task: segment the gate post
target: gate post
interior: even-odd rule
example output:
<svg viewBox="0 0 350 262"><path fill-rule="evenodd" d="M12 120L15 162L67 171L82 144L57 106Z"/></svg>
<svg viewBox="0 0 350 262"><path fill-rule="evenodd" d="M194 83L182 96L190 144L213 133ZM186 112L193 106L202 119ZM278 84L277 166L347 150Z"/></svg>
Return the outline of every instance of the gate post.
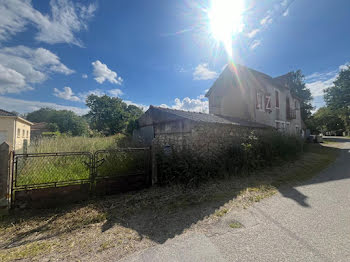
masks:
<svg viewBox="0 0 350 262"><path fill-rule="evenodd" d="M5 215L7 214L10 207L11 199L12 174L11 170L12 162L12 156L10 148L10 146L5 142L0 145L0 217L1 215Z"/></svg>

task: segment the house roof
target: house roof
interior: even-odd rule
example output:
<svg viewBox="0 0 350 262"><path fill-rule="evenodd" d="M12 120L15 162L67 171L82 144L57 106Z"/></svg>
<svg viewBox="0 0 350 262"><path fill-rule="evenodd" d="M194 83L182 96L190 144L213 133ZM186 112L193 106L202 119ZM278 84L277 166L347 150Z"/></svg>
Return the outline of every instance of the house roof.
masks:
<svg viewBox="0 0 350 262"><path fill-rule="evenodd" d="M250 68L242 65L237 64L233 66L227 65L223 71L206 94L205 97L209 97L212 91L216 86L216 84L219 79L227 76L233 78L234 74L237 74L237 77L242 84L250 85L255 86L259 86L264 88L267 82L274 86L285 89L289 89L290 83L290 72L284 75L279 76L274 78L268 75ZM295 98L301 99L301 98L292 94Z"/></svg>
<svg viewBox="0 0 350 262"><path fill-rule="evenodd" d="M6 111L2 109L0 109L0 116L16 116L16 114Z"/></svg>
<svg viewBox="0 0 350 262"><path fill-rule="evenodd" d="M185 119L197 122L224 124L235 125L240 126L260 128L264 128L268 127L268 126L254 122L249 121L237 118L224 117L211 114L202 113L179 110L167 108L152 106L152 104L145 114L145 119L140 118L141 122L145 123L145 125L152 123L159 123L180 120ZM149 118L146 120L147 116Z"/></svg>
<svg viewBox="0 0 350 262"><path fill-rule="evenodd" d="M27 120L20 117L15 114L2 109L0 109L0 117L12 118L23 122L29 125L33 125L33 123Z"/></svg>

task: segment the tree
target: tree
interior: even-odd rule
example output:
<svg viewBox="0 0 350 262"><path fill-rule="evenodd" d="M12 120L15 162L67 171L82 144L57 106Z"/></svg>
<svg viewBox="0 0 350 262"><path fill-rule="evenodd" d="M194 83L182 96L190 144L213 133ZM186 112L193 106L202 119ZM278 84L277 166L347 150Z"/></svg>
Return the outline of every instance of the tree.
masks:
<svg viewBox="0 0 350 262"><path fill-rule="evenodd" d="M290 72L289 75L290 79L288 80L292 83L290 85L292 94L298 97L302 100L300 106L301 114L301 118L305 121L311 117L311 109L312 111L313 107L311 104L313 97L312 97L310 89L307 88L305 82L305 78L301 71L302 70L298 70L294 72Z"/></svg>
<svg viewBox="0 0 350 262"><path fill-rule="evenodd" d="M136 119L140 117L143 112L141 109L136 106L132 105L128 105L119 98L115 97L110 97L106 95L102 96L90 95L86 101L86 105L90 108L90 112L87 114L86 118L88 118L90 123L90 127L95 130L102 132L106 135L111 135L122 132L131 133L135 125Z"/></svg>
<svg viewBox="0 0 350 262"><path fill-rule="evenodd" d="M340 132L344 131L345 128L343 120L341 119L337 113L330 108L328 107L323 107L318 109L316 113L313 115L313 119L317 130L323 133L329 131L336 131Z"/></svg>
<svg viewBox="0 0 350 262"><path fill-rule="evenodd" d="M56 131L63 133L68 133L74 136L79 136L84 135L88 133L88 125L86 121L81 117L75 114L74 112L66 110L56 110L49 108L42 108L33 112L27 114L27 119L32 122L44 122L49 123L50 128L57 129Z"/></svg>
<svg viewBox="0 0 350 262"><path fill-rule="evenodd" d="M324 99L328 107L332 110L336 112L341 118L343 120L347 130L349 131L350 127L350 118L349 120L350 112L350 66L345 67L347 68L342 69L336 79L333 83L333 85L325 90Z"/></svg>

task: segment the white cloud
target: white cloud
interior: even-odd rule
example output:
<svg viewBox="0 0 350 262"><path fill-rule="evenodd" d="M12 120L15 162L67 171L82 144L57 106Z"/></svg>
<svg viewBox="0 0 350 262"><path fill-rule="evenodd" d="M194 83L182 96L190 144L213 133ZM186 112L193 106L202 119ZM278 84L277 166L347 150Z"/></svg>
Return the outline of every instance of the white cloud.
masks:
<svg viewBox="0 0 350 262"><path fill-rule="evenodd" d="M350 63L345 63L347 64L341 65L339 67L340 72L341 70L345 70L348 69L349 65L350 67Z"/></svg>
<svg viewBox="0 0 350 262"><path fill-rule="evenodd" d="M196 80L207 80L214 79L218 76L217 72L213 71L212 71L208 68L208 64L207 63L204 63L200 64L196 67L194 72L193 73L193 79Z"/></svg>
<svg viewBox="0 0 350 262"><path fill-rule="evenodd" d="M312 74L305 77L306 83L307 81L306 86L310 89L312 96L316 97L323 96L324 92L325 89L333 85L333 83L336 79L338 75L339 71L346 68L347 63L343 65L339 65L338 70L333 70L326 72L316 72Z"/></svg>
<svg viewBox="0 0 350 262"><path fill-rule="evenodd" d="M94 4L84 5L75 3L69 0L51 0L50 3L51 14L43 14L34 8L30 0L14 0L8 1L4 0L0 2L0 41L8 41L10 38L18 33L26 30L28 25L34 25L38 31L35 36L35 39L39 41L51 44L60 43L67 43L82 46L81 41L73 35L82 30L86 30L88 21L93 15L96 9L96 5Z"/></svg>
<svg viewBox="0 0 350 262"><path fill-rule="evenodd" d="M129 100L123 100L123 102L124 102L128 105L132 105L136 106L140 108L144 111L147 111L149 107L149 106L142 104L133 102Z"/></svg>
<svg viewBox="0 0 350 262"><path fill-rule="evenodd" d="M273 20L270 15L265 16L264 18L260 20L260 24L262 25L266 25L272 23L273 21Z"/></svg>
<svg viewBox="0 0 350 262"><path fill-rule="evenodd" d="M64 86L63 91L58 90L60 89L54 88L54 95L57 97L61 98L65 100L74 101L80 101L80 98L74 95L74 94L71 88L69 87L65 87Z"/></svg>
<svg viewBox="0 0 350 262"><path fill-rule="evenodd" d="M89 109L85 107L84 108L78 107L60 105L55 103L45 102L35 101L31 101L19 99L16 99L3 96L0 96L0 100L1 108L2 108L9 111L16 111L20 113L26 113L34 111L44 107L47 107L52 108L58 110L70 110L78 114L78 115L82 115L88 113Z"/></svg>
<svg viewBox="0 0 350 262"><path fill-rule="evenodd" d="M88 96L94 94L92 95L100 96L107 95L115 97L119 97L123 95L124 94L122 90L118 89L114 89L103 91L105 90L98 89L94 89L96 90L90 90L86 92L82 92L78 94L79 100L81 102L85 102ZM131 101L127 101L130 102L131 104ZM125 100L124 102L126 102Z"/></svg>
<svg viewBox="0 0 350 262"><path fill-rule="evenodd" d="M75 72L60 62L60 58L48 50L43 48L31 48L23 46L17 46L15 47L6 47L0 49L0 94L11 93L18 93L27 90L33 89L30 85L32 84L41 83L45 81L51 73L61 73L67 75Z"/></svg>
<svg viewBox="0 0 350 262"><path fill-rule="evenodd" d="M283 14L283 16L288 16L289 12L289 9L287 9Z"/></svg>
<svg viewBox="0 0 350 262"><path fill-rule="evenodd" d="M100 83L101 85L104 81L108 81L113 84L116 84L120 85L123 81L124 80L120 77L118 77L117 73L109 69L106 64L101 63L99 60L94 61L96 62L92 62L93 68L93 74L95 77L96 82Z"/></svg>
<svg viewBox="0 0 350 262"><path fill-rule="evenodd" d="M261 44L261 40L255 40L251 43L250 48L250 49L254 50L256 48Z"/></svg>
<svg viewBox="0 0 350 262"><path fill-rule="evenodd" d="M88 75L86 74L82 74L82 78L85 79L89 78L88 77Z"/></svg>
<svg viewBox="0 0 350 262"><path fill-rule="evenodd" d="M119 97L123 95L123 91L119 89L111 89L113 90L109 90L108 93L113 96L118 97Z"/></svg>
<svg viewBox="0 0 350 262"><path fill-rule="evenodd" d="M255 29L253 30L249 33L246 35L250 38L253 38L260 30L259 29Z"/></svg>
<svg viewBox="0 0 350 262"><path fill-rule="evenodd" d="M170 106L169 106L165 104L161 104L160 107L170 108L175 109L187 111L200 112L205 113L209 113L209 105L208 101L203 94L195 98L192 99L188 97L183 98L182 100L178 98L175 98L174 102L176 103Z"/></svg>

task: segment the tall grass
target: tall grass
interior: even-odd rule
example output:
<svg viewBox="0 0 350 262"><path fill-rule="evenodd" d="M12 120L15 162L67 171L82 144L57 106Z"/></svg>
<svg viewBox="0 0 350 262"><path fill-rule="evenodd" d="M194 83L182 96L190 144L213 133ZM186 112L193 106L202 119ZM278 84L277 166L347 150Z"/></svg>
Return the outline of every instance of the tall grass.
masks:
<svg viewBox="0 0 350 262"><path fill-rule="evenodd" d="M93 138L85 137L70 137L66 136L50 137L44 137L37 140L32 141L28 149L28 153L41 153L64 152L94 152L98 150L110 149L116 147L119 140L125 137L122 135L114 135L116 136L104 137L91 137Z"/></svg>

